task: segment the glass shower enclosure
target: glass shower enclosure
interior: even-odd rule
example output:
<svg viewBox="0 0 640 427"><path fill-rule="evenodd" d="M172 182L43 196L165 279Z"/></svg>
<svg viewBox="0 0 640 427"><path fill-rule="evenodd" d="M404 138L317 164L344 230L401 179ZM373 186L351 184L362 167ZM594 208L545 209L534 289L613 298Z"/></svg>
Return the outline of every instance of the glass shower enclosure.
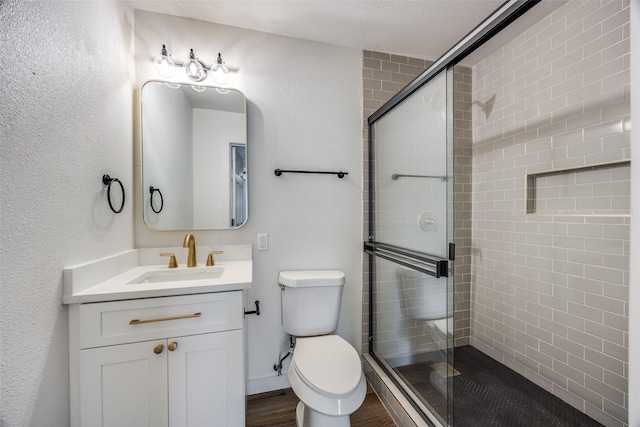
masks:
<svg viewBox="0 0 640 427"><path fill-rule="evenodd" d="M370 288L369 311L370 315L369 352L432 425L450 425L452 416L453 376L457 375L453 365L453 268L455 253L453 234L453 113L453 70L449 68L439 72L388 111L369 119L369 237L364 247L368 257Z"/></svg>

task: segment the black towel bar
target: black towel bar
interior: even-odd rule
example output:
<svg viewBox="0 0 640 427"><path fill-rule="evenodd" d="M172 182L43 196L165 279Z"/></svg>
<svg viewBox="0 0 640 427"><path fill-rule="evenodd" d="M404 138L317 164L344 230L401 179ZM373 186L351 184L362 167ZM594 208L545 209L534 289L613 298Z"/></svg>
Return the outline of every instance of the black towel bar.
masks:
<svg viewBox="0 0 640 427"><path fill-rule="evenodd" d="M344 172L340 171L339 172L325 171L315 171L293 170L287 170L275 169L274 173L275 173L276 176L280 176L284 173L293 173L316 174L331 174L336 175L339 177L337 178L342 178L346 175L348 175L348 172Z"/></svg>

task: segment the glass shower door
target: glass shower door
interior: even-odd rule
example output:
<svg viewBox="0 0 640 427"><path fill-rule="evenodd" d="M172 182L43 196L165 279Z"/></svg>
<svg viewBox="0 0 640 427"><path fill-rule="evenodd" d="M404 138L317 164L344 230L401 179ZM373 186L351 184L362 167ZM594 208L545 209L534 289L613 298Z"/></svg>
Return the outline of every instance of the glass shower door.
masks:
<svg viewBox="0 0 640 427"><path fill-rule="evenodd" d="M435 425L449 425L452 419L453 355L453 261L455 249L453 245L453 185L452 102L447 102L453 92L452 71L442 71L370 125L370 154L369 241L365 243L370 272L370 352L415 404L426 420Z"/></svg>

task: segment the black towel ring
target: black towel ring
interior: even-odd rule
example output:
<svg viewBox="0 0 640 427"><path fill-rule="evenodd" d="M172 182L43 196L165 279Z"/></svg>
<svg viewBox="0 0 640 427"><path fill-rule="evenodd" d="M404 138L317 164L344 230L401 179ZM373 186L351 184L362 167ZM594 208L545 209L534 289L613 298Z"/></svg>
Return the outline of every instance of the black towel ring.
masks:
<svg viewBox="0 0 640 427"><path fill-rule="evenodd" d="M155 188L152 186L150 186L150 196L151 194L150 201L151 208L155 213L159 213L162 211L163 207L163 196L159 188ZM157 210L155 209L153 201L153 196L154 192L158 192L160 196L161 200L161 205L159 209Z"/></svg>
<svg viewBox="0 0 640 427"><path fill-rule="evenodd" d="M106 174L102 176L102 181L104 185L108 185L107 194L108 198L108 202L111 209L115 214L122 212L125 202L125 191L124 187L122 183L118 178L112 178ZM120 185L122 193L122 203L119 209L115 209L112 203L111 198L111 185L116 182Z"/></svg>

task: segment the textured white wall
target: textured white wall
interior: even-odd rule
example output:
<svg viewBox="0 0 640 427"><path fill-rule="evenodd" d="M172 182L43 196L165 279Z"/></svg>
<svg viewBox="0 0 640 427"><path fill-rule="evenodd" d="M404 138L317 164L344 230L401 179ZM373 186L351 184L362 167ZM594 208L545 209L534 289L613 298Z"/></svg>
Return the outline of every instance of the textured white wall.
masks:
<svg viewBox="0 0 640 427"><path fill-rule="evenodd" d="M69 422L67 309L62 305L62 271L64 267L133 248L132 159L132 119L131 14L126 12L119 2L37 2L3 1L0 5L0 134L1 151L0 184L1 242L0 261L1 363L0 426L67 426ZM101 177L106 173L121 179L128 194L123 212L117 216L109 210Z"/></svg>
<svg viewBox="0 0 640 427"><path fill-rule="evenodd" d="M247 225L238 230L194 232L198 244L215 245L245 243L255 244L257 233L269 233L269 251L254 253L253 287L248 293L248 301L261 300L261 316L248 316L248 393L282 386L272 368L280 352L289 341L281 328L280 291L277 281L279 271L287 269L341 269L347 274L338 333L359 349L361 328L362 261L362 147L361 143L362 79L362 51L198 21L139 11L135 12L136 88L151 79L157 79L151 60L165 43L176 61L183 62L191 48L209 65L220 51L229 68L238 70L230 75L230 85L246 94L248 108L249 219ZM152 232L141 223L141 214L136 213L136 247L172 246L182 242L185 232ZM345 170L350 174L343 179L321 175L273 175L275 169Z"/></svg>

